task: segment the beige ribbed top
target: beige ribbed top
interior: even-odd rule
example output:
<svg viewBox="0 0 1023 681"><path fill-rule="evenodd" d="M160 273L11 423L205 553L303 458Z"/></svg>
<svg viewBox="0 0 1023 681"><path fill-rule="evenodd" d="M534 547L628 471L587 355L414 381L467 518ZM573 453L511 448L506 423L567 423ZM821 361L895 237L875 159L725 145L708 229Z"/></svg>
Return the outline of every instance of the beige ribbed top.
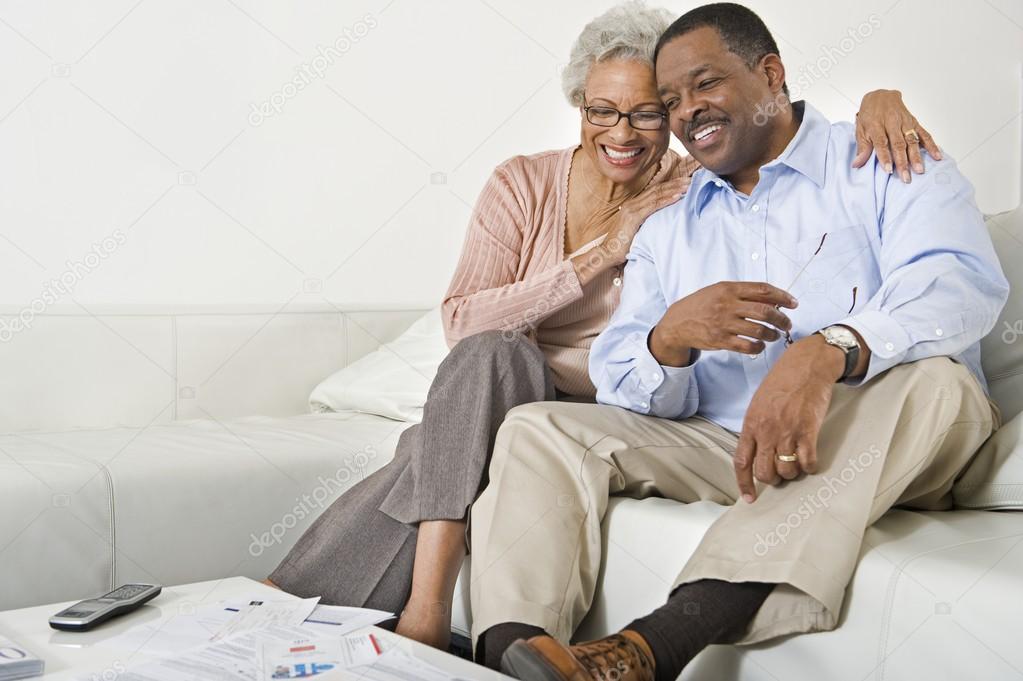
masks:
<svg viewBox="0 0 1023 681"><path fill-rule="evenodd" d="M594 396L595 390L588 373L588 352L595 337L604 329L618 303L621 289L620 268L607 270L582 287L569 258L598 245L604 238L595 240L572 255L564 252L569 176L573 154L577 147L525 156L516 156L498 166L487 182L473 210L461 257L442 307L447 343L452 346L463 338L489 329L524 331L546 355L558 389L577 396ZM669 149L652 184L681 173L680 157Z"/></svg>

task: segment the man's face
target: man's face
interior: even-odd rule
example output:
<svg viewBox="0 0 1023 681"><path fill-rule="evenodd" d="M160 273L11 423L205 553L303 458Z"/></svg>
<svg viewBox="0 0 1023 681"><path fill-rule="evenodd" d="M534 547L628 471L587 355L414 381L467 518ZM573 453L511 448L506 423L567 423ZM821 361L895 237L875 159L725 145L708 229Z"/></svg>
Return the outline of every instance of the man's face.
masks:
<svg viewBox="0 0 1023 681"><path fill-rule="evenodd" d="M763 111L770 111L774 96L768 75L760 68L750 69L740 57L728 50L717 30L711 27L704 27L689 32L672 40L661 48L657 59L656 72L659 94L668 112L671 131L699 163L719 175L726 176L760 161L769 147L772 127L770 118L765 121Z"/></svg>

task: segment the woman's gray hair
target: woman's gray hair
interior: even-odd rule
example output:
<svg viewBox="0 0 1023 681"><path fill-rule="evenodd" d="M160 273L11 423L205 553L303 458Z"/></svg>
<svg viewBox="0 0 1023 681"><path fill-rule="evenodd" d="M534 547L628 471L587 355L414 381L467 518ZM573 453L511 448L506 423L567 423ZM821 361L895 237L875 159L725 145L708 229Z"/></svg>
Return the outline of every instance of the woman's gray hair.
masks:
<svg viewBox="0 0 1023 681"><path fill-rule="evenodd" d="M562 72L562 85L563 91L570 104L575 107L582 106L584 88L590 69L594 63L615 59L627 59L653 65L654 52L658 39L675 18L667 9L650 8L641 0L629 0L612 8L586 25L573 46L568 64Z"/></svg>

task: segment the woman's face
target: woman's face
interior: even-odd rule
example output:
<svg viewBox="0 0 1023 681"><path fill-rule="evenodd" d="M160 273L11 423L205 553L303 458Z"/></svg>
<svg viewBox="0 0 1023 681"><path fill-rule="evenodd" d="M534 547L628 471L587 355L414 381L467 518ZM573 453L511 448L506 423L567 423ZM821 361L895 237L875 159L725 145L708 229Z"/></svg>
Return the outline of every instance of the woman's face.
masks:
<svg viewBox="0 0 1023 681"><path fill-rule="evenodd" d="M614 127L603 127L589 122L582 110L581 134L582 148L589 156L594 165L603 175L616 184L631 184L657 164L668 147L670 132L666 123L658 130L637 130L630 126L627 118L622 117ZM623 113L641 111L664 112L663 105L658 95L653 67L634 60L610 60L595 63L591 68L586 81L584 106L613 108Z"/></svg>

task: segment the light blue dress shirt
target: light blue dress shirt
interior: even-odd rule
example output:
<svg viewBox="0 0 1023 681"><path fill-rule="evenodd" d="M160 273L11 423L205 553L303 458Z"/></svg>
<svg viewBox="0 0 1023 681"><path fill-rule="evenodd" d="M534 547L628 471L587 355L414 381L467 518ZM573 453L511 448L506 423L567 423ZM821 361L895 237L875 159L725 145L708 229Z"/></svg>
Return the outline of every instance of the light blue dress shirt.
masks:
<svg viewBox="0 0 1023 681"><path fill-rule="evenodd" d="M794 341L832 324L844 324L859 332L873 352L866 376L849 382L857 386L898 364L935 356L951 356L968 367L986 388L980 364L979 340L993 328L1009 290L969 183L946 154L941 162L926 157L927 172L908 185L885 172L874 158L860 170L851 168L856 146L853 126L847 123L832 124L807 103L799 130L781 156L760 168L760 181L748 197L706 168L697 172L685 198L647 218L628 255L620 304L606 329L591 347L590 370L599 402L675 420L698 414L738 433L753 394L786 348L782 339L769 344L759 356L718 350L695 353L695 361L683 368L661 366L648 349L648 335L671 303L719 281L767 282L790 292L800 302L797 310L783 310L792 320Z"/></svg>

